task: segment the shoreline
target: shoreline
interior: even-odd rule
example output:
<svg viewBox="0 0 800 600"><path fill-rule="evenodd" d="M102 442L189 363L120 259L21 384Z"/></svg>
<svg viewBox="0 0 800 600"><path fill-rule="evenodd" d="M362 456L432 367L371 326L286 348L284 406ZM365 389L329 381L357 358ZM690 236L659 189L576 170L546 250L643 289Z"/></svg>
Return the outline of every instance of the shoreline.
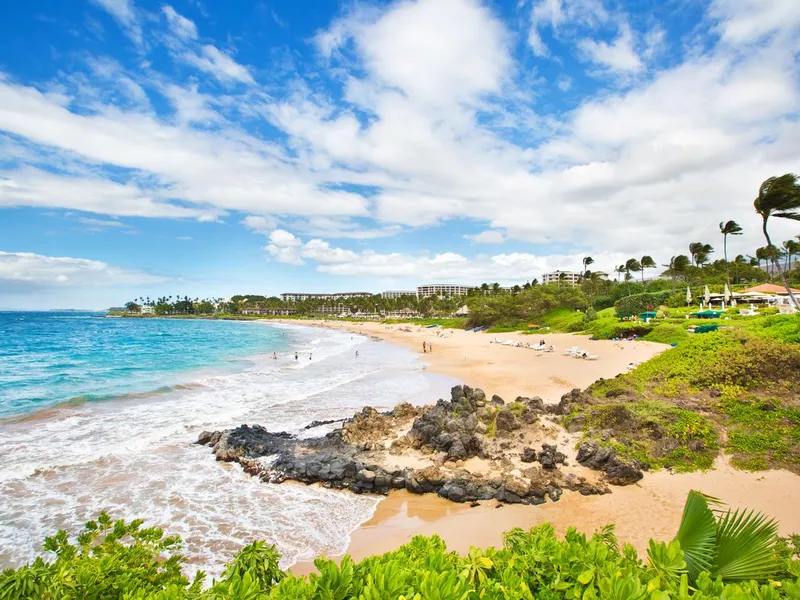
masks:
<svg viewBox="0 0 800 600"><path fill-rule="evenodd" d="M784 470L750 472L733 469L724 456L719 456L712 471L677 474L666 471L648 472L638 484L614 488L611 494L593 497L566 492L558 502L549 501L542 505L501 505L492 499L474 508L429 494L419 495L394 490L379 503L372 517L352 532L346 553L358 560L395 549L418 535L440 535L450 551L467 552L470 547L502 546L502 534L518 526L525 529L550 521L560 536L571 526L588 535L611 523L621 543L631 543L644 557L649 539L671 540L677 530L687 493L693 488L716 497L733 508L752 508L778 520L781 536L800 532L800 476ZM658 343L591 340L586 335L562 334L488 334L366 322L305 321L304 325L349 331L413 349L426 362L431 371L447 375L509 401L518 396L539 396L552 403L575 387L584 388L601 377L609 378L626 371L628 362L641 363L669 347ZM557 347L557 352L548 355L529 349L490 343L496 337L525 342L542 340ZM595 362L562 356L561 351L575 344L601 357ZM290 570L297 575L316 571L313 562L298 562ZM433 353L422 354L422 341L434 343ZM435 335L444 330L446 338Z"/></svg>

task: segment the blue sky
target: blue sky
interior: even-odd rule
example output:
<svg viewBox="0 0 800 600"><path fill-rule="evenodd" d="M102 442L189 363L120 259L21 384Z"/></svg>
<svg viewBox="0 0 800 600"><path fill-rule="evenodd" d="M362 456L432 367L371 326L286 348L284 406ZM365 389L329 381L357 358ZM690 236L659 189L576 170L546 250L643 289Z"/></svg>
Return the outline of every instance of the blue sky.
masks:
<svg viewBox="0 0 800 600"><path fill-rule="evenodd" d="M0 28L0 308L106 307L140 295L228 296L234 293L406 289L431 281L519 283L555 268L577 269L587 252L607 271L631 256L653 255L660 264L698 239L721 247L717 222L735 218L746 232L731 242L730 253L751 253L762 243L751 204L759 183L770 175L800 171L799 13L795 0L684 0L613 2L598 0L421 0L390 2L147 0L6 2ZM798 234L796 223L774 223L778 240Z"/></svg>

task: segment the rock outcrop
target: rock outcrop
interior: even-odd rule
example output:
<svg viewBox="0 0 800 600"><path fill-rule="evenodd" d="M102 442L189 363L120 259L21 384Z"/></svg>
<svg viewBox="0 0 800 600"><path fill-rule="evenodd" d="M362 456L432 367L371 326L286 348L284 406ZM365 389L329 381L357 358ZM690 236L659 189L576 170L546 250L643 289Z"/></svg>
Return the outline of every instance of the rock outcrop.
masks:
<svg viewBox="0 0 800 600"><path fill-rule="evenodd" d="M547 409L540 398L518 398L510 404L495 396L489 401L483 391L465 386L457 386L452 389L450 398L422 409L403 403L385 414L368 406L327 435L303 439L285 432L271 432L258 425L244 425L224 432L203 432L197 442L212 447L217 460L238 462L249 473L267 482L278 483L289 480L364 493L386 494L392 489L405 489L414 493L435 493L454 502L472 502L494 499L502 503L538 504L559 499L564 488L588 495L610 492L603 480L595 481L562 470L568 456L552 443L539 443L540 451L532 446L537 434L558 429L559 416L547 416ZM593 444L581 444L577 458L579 463L604 473L608 483L623 485L636 481L643 476L638 466L621 460L614 452ZM580 391L572 391L550 412L566 415L570 404L581 401Z"/></svg>

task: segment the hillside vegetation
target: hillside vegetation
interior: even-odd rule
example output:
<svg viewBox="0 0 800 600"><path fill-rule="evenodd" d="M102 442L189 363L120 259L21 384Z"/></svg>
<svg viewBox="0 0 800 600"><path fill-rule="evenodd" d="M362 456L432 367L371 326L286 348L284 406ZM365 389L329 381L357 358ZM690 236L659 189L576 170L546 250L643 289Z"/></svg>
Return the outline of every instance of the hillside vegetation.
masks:
<svg viewBox="0 0 800 600"><path fill-rule="evenodd" d="M592 400L574 411L569 419L581 418L585 423L586 436L616 448L622 455L653 466L688 470L710 467L719 449L730 454L735 465L749 469L786 468L800 474L800 346L774 339L789 332L790 339L794 334L780 320L775 326L723 330L713 333L688 336L675 347L644 363L634 370L613 379L598 381L588 389Z"/></svg>

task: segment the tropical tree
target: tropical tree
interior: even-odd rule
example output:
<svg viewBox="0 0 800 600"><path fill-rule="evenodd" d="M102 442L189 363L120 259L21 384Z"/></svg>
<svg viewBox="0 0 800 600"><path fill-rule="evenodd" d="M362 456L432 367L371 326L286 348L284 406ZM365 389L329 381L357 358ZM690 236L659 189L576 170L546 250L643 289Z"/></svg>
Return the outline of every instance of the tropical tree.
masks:
<svg viewBox="0 0 800 600"><path fill-rule="evenodd" d="M690 583L695 584L701 572L707 571L712 579L720 578L724 581L765 580L782 568L776 551L778 540L778 524L761 513L743 510L719 510L720 501L693 490L687 498L676 538L683 552Z"/></svg>
<svg viewBox="0 0 800 600"><path fill-rule="evenodd" d="M726 264L726 282L730 285L730 281L728 273L727 244L727 237L730 235L742 235L742 229L740 225L732 220L725 222L720 222L719 225L720 232L723 236L724 260Z"/></svg>
<svg viewBox="0 0 800 600"><path fill-rule="evenodd" d="M672 256L668 265L662 265L668 268L665 273L671 277L672 281L672 292L675 293L675 282L678 277L686 274L689 266L690 266L690 259L685 255Z"/></svg>
<svg viewBox="0 0 800 600"><path fill-rule="evenodd" d="M616 267L615 267L614 271L617 275L617 281L619 281L619 276L626 273L625 265L620 265Z"/></svg>
<svg viewBox="0 0 800 600"><path fill-rule="evenodd" d="M771 249L775 248L768 233L768 221L770 217L783 218L800 221L800 186L797 175L789 173L778 177L770 177L761 184L757 197L754 202L754 209L762 216L762 231L767 242L767 246ZM789 286L784 273L779 264L776 256L772 254L771 259L793 304L800 309L800 304L792 292Z"/></svg>
<svg viewBox="0 0 800 600"><path fill-rule="evenodd" d="M655 262L652 257L648 255L643 255L639 262L642 275L642 283L644 284L645 269L652 268L656 268L657 266Z"/></svg>
<svg viewBox="0 0 800 600"><path fill-rule="evenodd" d="M714 250L710 244L705 244L701 242L694 242L689 245L689 250L693 265L700 266L708 261L709 256Z"/></svg>
<svg viewBox="0 0 800 600"><path fill-rule="evenodd" d="M787 240L783 242L782 246L784 250L786 259L785 264L785 270L787 271L791 270L792 266L792 257L796 254L800 253L800 242L793 240Z"/></svg>
<svg viewBox="0 0 800 600"><path fill-rule="evenodd" d="M636 258L632 258L627 260L624 266L626 275L626 281L632 278L631 272L638 272L642 270L641 264Z"/></svg>
<svg viewBox="0 0 800 600"><path fill-rule="evenodd" d="M586 275L588 266L594 263L593 257L587 256L582 259L583 269L583 276L585 277Z"/></svg>

